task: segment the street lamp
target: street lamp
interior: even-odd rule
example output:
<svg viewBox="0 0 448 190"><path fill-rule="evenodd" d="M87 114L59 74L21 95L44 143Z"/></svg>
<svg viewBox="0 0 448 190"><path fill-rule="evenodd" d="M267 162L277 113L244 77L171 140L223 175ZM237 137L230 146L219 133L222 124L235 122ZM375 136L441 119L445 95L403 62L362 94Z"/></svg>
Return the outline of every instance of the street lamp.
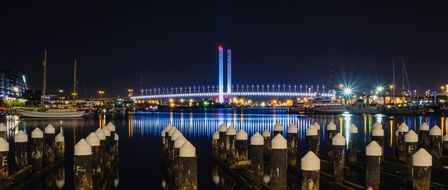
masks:
<svg viewBox="0 0 448 190"><path fill-rule="evenodd" d="M101 98L102 98L105 92L104 90L99 90L98 93L100 97Z"/></svg>
<svg viewBox="0 0 448 190"><path fill-rule="evenodd" d="M133 94L133 89L129 88L128 91L128 97L131 97Z"/></svg>

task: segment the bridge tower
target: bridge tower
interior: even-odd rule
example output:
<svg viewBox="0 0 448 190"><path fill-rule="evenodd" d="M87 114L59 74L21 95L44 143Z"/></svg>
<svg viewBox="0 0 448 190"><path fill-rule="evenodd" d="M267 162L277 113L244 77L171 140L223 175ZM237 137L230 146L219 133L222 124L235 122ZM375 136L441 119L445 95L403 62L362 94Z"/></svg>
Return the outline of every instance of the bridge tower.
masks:
<svg viewBox="0 0 448 190"><path fill-rule="evenodd" d="M231 93L232 89L231 91L232 80L231 78L232 74L231 65L231 49L227 49L227 93Z"/></svg>
<svg viewBox="0 0 448 190"><path fill-rule="evenodd" d="M218 59L219 69L219 73L218 94L218 99L219 103L224 103L224 98L223 85L223 74L224 76L223 69L223 48L220 44L218 47L218 54L219 58Z"/></svg>

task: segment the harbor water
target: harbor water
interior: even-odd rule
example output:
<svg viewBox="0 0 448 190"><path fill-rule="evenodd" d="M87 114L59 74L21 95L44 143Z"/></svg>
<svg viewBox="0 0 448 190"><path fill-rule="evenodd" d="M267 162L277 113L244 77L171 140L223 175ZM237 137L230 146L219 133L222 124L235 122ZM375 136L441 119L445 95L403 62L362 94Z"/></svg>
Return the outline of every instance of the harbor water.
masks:
<svg viewBox="0 0 448 190"><path fill-rule="evenodd" d="M288 124L294 124L298 126L298 153L300 158L306 154L305 149L306 144L305 137L307 127L316 122L321 125L320 151L327 152L330 142L326 138L326 126L331 120L337 125L337 132L341 132L345 136L346 146L351 141L356 142L361 155L365 154L365 147L371 140L370 134L376 120L382 123L384 130L384 157L393 157L394 149L394 136L399 124L405 122L411 130L418 131L422 122L427 122L430 128L437 124L445 135L446 128L445 123L446 117L440 116L410 116L402 115L398 116L374 115L365 114L359 115L344 114L340 115L307 115L289 114L283 110L271 110L267 113L263 112L250 112L246 110L218 109L213 111L196 113L184 112L149 112L135 113L123 118L107 118L103 117L95 118L63 119L29 119L25 118L18 121L6 121L8 129L7 136L8 142L13 142L14 135L20 130L24 130L29 136L37 125L42 129L49 124L53 125L58 133L62 128L65 138L65 162L60 170L64 170L65 178L62 189L74 189L73 164L73 147L81 138L85 138L91 132L111 121L115 124L117 133L120 137L119 144L118 178L110 179L117 189L137 189L143 187L154 189L161 189L165 184L163 177L164 168L161 163L161 132L168 123L174 124L196 148L198 181L198 189L220 189L214 184L213 172L215 167L211 157L211 142L213 133L218 130L220 124L224 123L234 126L236 130L243 129L248 133L249 137L258 132L262 133L264 129L269 129L272 133L275 123L280 123L283 127L283 135L286 136ZM53 184L56 184L54 175L58 173L56 169L54 173L42 177L26 187L28 189L46 189ZM355 124L359 128L356 137L351 137L349 130L351 124ZM229 184L230 189L238 187L234 184Z"/></svg>

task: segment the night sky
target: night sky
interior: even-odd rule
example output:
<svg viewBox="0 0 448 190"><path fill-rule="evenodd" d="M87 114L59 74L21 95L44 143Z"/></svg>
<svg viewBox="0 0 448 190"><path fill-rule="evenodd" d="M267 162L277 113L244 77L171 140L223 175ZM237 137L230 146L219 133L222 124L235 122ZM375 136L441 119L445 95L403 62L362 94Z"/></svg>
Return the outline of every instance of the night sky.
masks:
<svg viewBox="0 0 448 190"><path fill-rule="evenodd" d="M369 3L352 3L340 1L336 4L323 3L307 4L294 1L144 1L137 2L124 1L82 1L28 2L4 0L0 2L0 68L9 69L29 75L32 88L41 89L41 64L44 49L48 49L48 81L50 93L61 89L70 90L72 82L73 60L78 58L80 95L92 96L100 88L105 90L107 96L125 95L128 87L139 89L141 76L145 88L179 85L217 84L217 54L216 49L218 42L233 51L233 83L272 83L321 84L334 85L343 80L354 83L360 88L368 88L379 82L390 84L392 76L392 59L397 60L397 71L402 71L400 67L402 58L406 62L411 88L419 91L438 88L440 84L447 82L448 60L448 9L446 5L423 1L416 3L388 3L376 1ZM331 63L335 66L335 80L331 81L329 76ZM397 82L401 82L401 74L397 72Z"/></svg>

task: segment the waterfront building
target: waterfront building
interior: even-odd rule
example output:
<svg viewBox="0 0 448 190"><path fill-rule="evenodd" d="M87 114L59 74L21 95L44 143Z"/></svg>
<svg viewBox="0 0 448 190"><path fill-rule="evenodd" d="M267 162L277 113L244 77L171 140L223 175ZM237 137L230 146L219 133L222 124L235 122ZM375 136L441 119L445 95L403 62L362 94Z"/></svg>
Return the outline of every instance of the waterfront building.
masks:
<svg viewBox="0 0 448 190"><path fill-rule="evenodd" d="M19 75L10 70L0 70L0 97L3 98L17 98L22 97L23 94L27 88L26 83L26 79L25 75Z"/></svg>

